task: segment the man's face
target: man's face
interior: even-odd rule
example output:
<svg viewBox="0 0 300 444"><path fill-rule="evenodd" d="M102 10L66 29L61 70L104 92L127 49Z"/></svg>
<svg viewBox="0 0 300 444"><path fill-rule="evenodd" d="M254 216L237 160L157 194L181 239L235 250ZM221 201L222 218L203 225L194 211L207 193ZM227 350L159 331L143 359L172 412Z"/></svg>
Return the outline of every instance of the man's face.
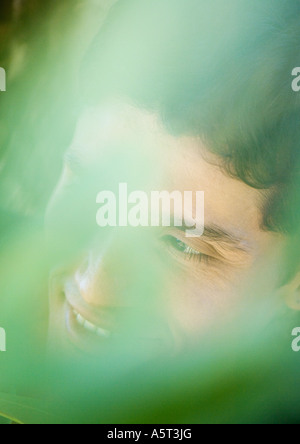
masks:
<svg viewBox="0 0 300 444"><path fill-rule="evenodd" d="M51 291L51 308L50 337L56 336L61 344L72 342L86 350L103 344L119 332L118 321L125 312L146 313L145 320L141 322L141 339L156 342L180 346L208 332L216 326L233 321L244 302L245 290L256 271L269 261L282 242L280 236L262 230L262 193L229 176L218 165L218 159L211 155L200 138L171 136L154 115L128 105L114 104L87 111L79 121L73 143L67 154L63 175L49 207L48 218L50 226L52 216L61 206L67 192L75 181L80 187L85 185L76 173L92 169L98 173L100 192L103 186L103 176L107 177L107 158L113 159L111 174L118 181L118 170L123 172L119 182L128 179L129 187L132 178L132 191L137 190L205 191L205 231L203 237L187 238L183 229L172 227L104 230L96 226L95 237L72 267L63 268ZM131 159L138 158L137 163L133 165L129 162L122 170L122 163L127 156ZM86 198L96 203L96 194L87 193ZM82 197L74 196L74 205L80 206ZM255 298L249 290L246 296ZM120 157L120 147L124 149Z"/></svg>

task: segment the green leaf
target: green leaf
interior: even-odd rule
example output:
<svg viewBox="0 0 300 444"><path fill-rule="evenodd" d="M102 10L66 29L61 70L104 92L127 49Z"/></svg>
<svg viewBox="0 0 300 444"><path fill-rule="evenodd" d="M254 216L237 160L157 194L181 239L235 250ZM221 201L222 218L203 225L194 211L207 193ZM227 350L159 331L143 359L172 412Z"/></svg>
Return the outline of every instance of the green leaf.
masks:
<svg viewBox="0 0 300 444"><path fill-rule="evenodd" d="M0 393L0 416L1 416L19 424L49 424L58 423L54 416L50 415L45 409L45 403L39 400L31 398L21 397L16 395Z"/></svg>

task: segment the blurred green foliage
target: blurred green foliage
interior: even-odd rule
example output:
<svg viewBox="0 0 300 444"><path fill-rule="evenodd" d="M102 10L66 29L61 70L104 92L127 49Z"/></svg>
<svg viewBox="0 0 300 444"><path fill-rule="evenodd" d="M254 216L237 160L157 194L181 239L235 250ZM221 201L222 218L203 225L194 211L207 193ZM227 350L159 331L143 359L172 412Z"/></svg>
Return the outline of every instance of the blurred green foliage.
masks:
<svg viewBox="0 0 300 444"><path fill-rule="evenodd" d="M29 424L68 423L180 424L199 423L296 423L300 418L299 355L291 352L291 331L299 322L299 315L288 310L275 316L265 325L272 307L250 303L237 325L217 328L194 347L177 356L157 357L148 362L145 357L149 351L133 339L135 335L117 340L97 359L87 355L82 357L66 357L54 349L49 357L46 352L49 309L47 296L49 271L59 262L69 262L91 238L90 223L94 222L90 210L83 205L87 189L75 189L81 206L76 208L76 225L70 223L76 203L73 199L57 216L55 237L47 245L44 230L44 212L60 173L65 149L70 143L81 106L78 72L84 55L101 24L108 4L76 1L43 2L41 9L34 8L13 25L15 31L6 44L10 47L3 52L3 61L8 63L8 92L0 97L0 283L0 326L6 329L9 340L7 353L0 353L0 414L12 421ZM145 259L135 243L130 259L138 277L132 289L133 296L137 298L143 293L143 304L157 294L164 280L151 255ZM299 264L300 232L295 234L282 257L283 279L295 273ZM115 186L119 177L112 159L108 158L101 181L109 190ZM272 276L272 263L270 269L263 271L249 291L259 294L267 275ZM140 328L143 321L137 316L123 321L131 332ZM136 172L143 160L127 160ZM133 245L130 232L125 240ZM299 197L296 192L295 205L299 205ZM119 164L119 169L125 165L124 158Z"/></svg>

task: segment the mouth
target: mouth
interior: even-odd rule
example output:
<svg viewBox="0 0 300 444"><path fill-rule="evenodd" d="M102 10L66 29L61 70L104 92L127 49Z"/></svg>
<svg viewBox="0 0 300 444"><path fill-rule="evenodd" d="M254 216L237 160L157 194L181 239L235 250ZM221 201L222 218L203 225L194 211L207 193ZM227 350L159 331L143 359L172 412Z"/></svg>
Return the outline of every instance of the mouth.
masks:
<svg viewBox="0 0 300 444"><path fill-rule="evenodd" d="M73 312L75 316L77 322L79 326L83 327L85 330L98 336L99 337L103 338L107 338L107 339L111 337L111 332L102 328L97 326L86 319L79 313L73 308Z"/></svg>
<svg viewBox="0 0 300 444"><path fill-rule="evenodd" d="M172 338L170 338L170 331L158 316L151 315L143 310L141 312L135 313L138 320L136 327L137 330L131 331L132 325L132 315L131 310L125 308L119 309L115 307L101 307L88 304L84 299L77 284L75 277L64 278L60 279L56 293L60 295L58 305L56 305L56 311L60 305L62 317L58 318L54 321L52 330L53 336L56 340L58 349L62 346L65 340L74 348L85 354L92 355L97 354L110 347L115 339L126 337L134 347L141 347L152 354L165 353L168 349L172 350L174 346ZM130 326L124 330L124 323L129 316ZM61 331L60 324L62 320L64 327Z"/></svg>
<svg viewBox="0 0 300 444"><path fill-rule="evenodd" d="M93 350L102 345L112 338L112 323L109 319L109 316L106 310L100 310L87 304L83 299L77 286L75 281L69 280L64 284L65 306L65 322L68 335L74 345L85 351Z"/></svg>

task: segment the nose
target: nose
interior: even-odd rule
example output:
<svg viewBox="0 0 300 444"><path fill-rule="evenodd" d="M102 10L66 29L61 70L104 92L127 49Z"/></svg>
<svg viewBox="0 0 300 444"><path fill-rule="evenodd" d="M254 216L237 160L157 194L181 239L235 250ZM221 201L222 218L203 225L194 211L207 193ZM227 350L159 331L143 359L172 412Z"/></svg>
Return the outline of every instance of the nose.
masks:
<svg viewBox="0 0 300 444"><path fill-rule="evenodd" d="M143 296L150 290L149 283L151 276L151 271L147 265L151 252L147 244L146 240L134 235L130 236L124 234L125 239L118 235L108 240L98 248L96 247L90 250L86 256L84 261L77 271L75 276L76 282L84 302L96 308L126 308L133 307L142 303Z"/></svg>
<svg viewBox="0 0 300 444"><path fill-rule="evenodd" d="M117 301L117 294L118 294L116 286L117 280L113 275L113 270L111 269L104 253L97 253L93 251L89 251L83 262L76 272L75 279L81 295L85 303L86 303L97 308L109 308L116 307L121 304L121 300Z"/></svg>
<svg viewBox="0 0 300 444"><path fill-rule="evenodd" d="M119 317L126 323L127 333L132 330L134 335L138 334L142 338L170 344L170 333L167 320L164 315L164 302L162 293L163 283L161 271L157 265L157 259L153 253L153 246L145 239L138 236L124 242L112 242L99 252L90 251L84 263L76 273L76 282L85 303L99 311L105 311Z"/></svg>

